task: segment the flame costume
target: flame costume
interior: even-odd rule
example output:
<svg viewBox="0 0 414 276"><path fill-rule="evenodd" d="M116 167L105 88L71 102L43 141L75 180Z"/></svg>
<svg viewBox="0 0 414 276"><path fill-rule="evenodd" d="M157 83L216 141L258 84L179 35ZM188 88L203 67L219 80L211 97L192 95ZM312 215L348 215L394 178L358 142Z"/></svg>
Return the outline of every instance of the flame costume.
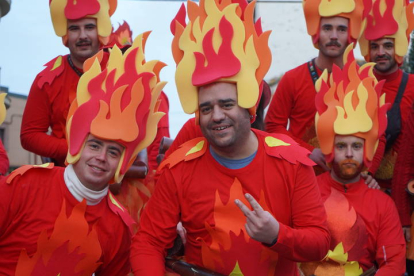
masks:
<svg viewBox="0 0 414 276"><path fill-rule="evenodd" d="M320 175L317 179L328 216L328 223L331 234L331 249L323 262L301 265L305 275L357 275L377 264L378 268L376 275L401 275L405 272L404 249L405 244L396 209L392 199L380 191L369 189L360 176L357 181L346 184L335 181L331 174L335 173L336 177L341 178L334 170ZM352 45L349 45L344 54L344 69L339 69L335 64L329 79L326 69L318 80L315 87L318 92L315 100L317 112L315 118L317 135L327 163L331 166L335 156L335 137L339 135L359 137L364 140L363 157L363 166L369 166L373 159L378 143L378 139L384 132L387 124L386 114L389 104L385 104L385 96L381 91L383 82L378 83L372 72L374 64L370 63L358 68L352 52Z"/></svg>
<svg viewBox="0 0 414 276"><path fill-rule="evenodd" d="M407 51L411 32L414 28L414 16L413 12L414 4L406 0L375 0L366 2L366 11L367 15L364 20L363 31L359 39L361 53L364 57L366 61L373 61L374 57L370 57L370 41L373 41L384 38L390 38L394 40L394 45L395 55L393 57L398 64L402 64L403 58ZM389 74L379 73L374 70L375 75L378 80L385 80L383 90L386 94L385 102L393 104L396 101L399 88L401 88L403 94L399 103L389 111L388 118L387 140L394 140L386 150L382 162L375 165L378 169L375 176L382 188L391 188L391 180L393 176L394 168L401 141L401 137L404 132L409 112L414 100L414 76L408 74L408 79L405 86L400 87L403 77L403 71L399 69L397 71ZM395 125L398 125L397 130L392 129ZM389 137L397 135L396 139ZM398 115L396 117L392 116L394 114Z"/></svg>
<svg viewBox="0 0 414 276"><path fill-rule="evenodd" d="M187 232L187 242L185 246L186 261L226 275L296 275L298 271L295 262L322 258L327 252L329 235L326 229L324 209L321 203L312 168L313 162L307 157L309 153L287 136L267 133L252 129L258 143L257 153L250 163L239 169L229 169L218 163L213 156L207 138L199 137L186 142L160 164L162 173L157 183L156 188L143 213L139 232L135 235L131 249L131 263L135 275L164 275L164 251L173 244L177 224L180 220ZM173 55L177 64L176 83L182 106L185 112L198 114L198 88L218 81L234 83L237 88L237 104L248 111L253 121L260 94L263 78L269 68L271 58L268 42L269 33L261 30L260 21L254 23L253 16L255 2L205 0L198 3L187 1L189 23L185 21L186 10L184 4L170 26L174 36L172 47ZM249 193L280 222L280 232L276 243L269 247L250 238L245 229L246 218L233 201L239 199L248 205L243 193Z"/></svg>
<svg viewBox="0 0 414 276"><path fill-rule="evenodd" d="M314 129L314 118L316 111L314 104L316 93L314 86L314 82L322 72L312 61L301 65L285 73L277 87L269 107L265 120L266 125L265 130L271 133L284 133L290 136L302 146L311 151L319 146ZM320 21L321 17L330 17L337 16L349 19L349 32L348 43L355 42L359 35L361 24L363 17L363 0L349 0L345 1L337 0L333 1L317 0L303 0L303 6L307 27L308 34L312 37L313 45L318 48ZM289 130L287 128L289 120Z"/></svg>
<svg viewBox="0 0 414 276"><path fill-rule="evenodd" d="M117 46L112 49L106 67L102 67L103 51L84 62L85 72L80 79L76 95L69 109L66 129L68 146L67 161L70 165L66 168L56 167L50 164L39 166L28 166L17 169L4 181L0 183L1 199L0 207L1 221L0 240L1 248L0 273L10 275L42 275L49 273L75 275L125 275L130 271L129 252L133 221L126 210L114 199L112 194L107 192L107 186L102 189L97 202L91 203L87 196L75 192L74 182L78 183L78 191L87 188L80 180L91 176L90 170L98 170L86 162L86 169L76 169L79 159L85 158L83 154L89 135L105 141L115 142L122 146L117 166L110 182L119 183L134 160L138 152L147 147L153 140L156 134L157 125L163 113L158 112L159 103L158 99L165 82L160 82L158 77L159 71L164 64L158 61L145 62L144 49L149 33L138 35L131 47L123 55ZM105 171L105 159L100 157L100 161L93 161ZM79 199L79 195L83 198L87 198L88 202ZM108 183L97 183L103 185Z"/></svg>
<svg viewBox="0 0 414 276"><path fill-rule="evenodd" d="M259 140L259 147L253 162L241 169L233 170L221 166L211 155L207 141L201 137L187 142L165 160L161 166L167 166L159 180L154 194L148 203L142 217L140 231L134 238L131 255L132 264L135 275L163 275L164 267L164 249L170 247L176 235L176 226L180 218L187 231L187 242L185 250L186 261L225 274L239 270L245 275L295 275L297 271L296 262L322 258L326 253L328 234L325 227L325 217L311 167L303 165L312 163L294 141L284 135L270 135L257 130L253 130ZM250 238L244 230L245 217L233 202L237 197L247 204L243 193L249 193L280 222L280 231L278 241L273 247L269 248Z"/></svg>

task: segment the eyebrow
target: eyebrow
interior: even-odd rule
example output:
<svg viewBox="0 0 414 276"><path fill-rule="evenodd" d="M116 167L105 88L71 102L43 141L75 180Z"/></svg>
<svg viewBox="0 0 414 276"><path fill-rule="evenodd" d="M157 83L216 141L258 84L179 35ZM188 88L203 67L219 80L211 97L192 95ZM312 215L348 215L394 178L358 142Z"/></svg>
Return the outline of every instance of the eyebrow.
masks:
<svg viewBox="0 0 414 276"><path fill-rule="evenodd" d="M219 105L220 104L230 103L234 103L237 101L231 98L227 98L229 99L222 99L218 100ZM199 105L199 108L203 108L202 107L211 105L211 101L207 101L209 102L204 102Z"/></svg>
<svg viewBox="0 0 414 276"><path fill-rule="evenodd" d="M103 142L94 138L90 139L87 142L87 143L92 142L99 144L101 147L103 144ZM123 151L117 147L113 146L110 146L107 148L118 151L120 153Z"/></svg>

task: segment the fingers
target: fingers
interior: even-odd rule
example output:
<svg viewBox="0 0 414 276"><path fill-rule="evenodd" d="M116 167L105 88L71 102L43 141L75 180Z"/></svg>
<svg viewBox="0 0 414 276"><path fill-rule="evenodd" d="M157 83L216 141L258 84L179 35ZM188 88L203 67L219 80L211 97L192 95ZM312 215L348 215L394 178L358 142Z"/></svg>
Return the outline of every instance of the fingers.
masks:
<svg viewBox="0 0 414 276"><path fill-rule="evenodd" d="M251 210L242 202L238 199L237 200L236 198L235 203L243 213L246 217L250 216Z"/></svg>
<svg viewBox="0 0 414 276"><path fill-rule="evenodd" d="M259 216L263 213L263 209L259 203L249 194L245 194L246 199L248 200L253 209L256 213L257 216Z"/></svg>

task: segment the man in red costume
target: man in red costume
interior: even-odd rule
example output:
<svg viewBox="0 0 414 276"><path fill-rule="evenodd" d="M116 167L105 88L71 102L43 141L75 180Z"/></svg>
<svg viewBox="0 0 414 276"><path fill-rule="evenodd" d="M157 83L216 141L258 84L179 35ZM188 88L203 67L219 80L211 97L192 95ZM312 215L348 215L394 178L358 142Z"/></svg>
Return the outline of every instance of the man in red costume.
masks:
<svg viewBox="0 0 414 276"><path fill-rule="evenodd" d="M63 56L58 56L46 64L46 68L38 74L32 85L28 98L22 120L21 135L21 145L27 150L42 156L52 158L58 166L63 166L68 148L65 136L65 128L70 104L76 96L76 90L79 79L83 72L83 62L97 53L101 45L106 43L111 33L112 28L110 17L115 11L118 0L104 0L99 3L93 0L83 1L81 5L74 5L73 1L53 0L49 2L52 21L56 34L61 37L64 45L68 47L70 54ZM51 133L47 134L50 126Z"/></svg>
<svg viewBox="0 0 414 276"><path fill-rule="evenodd" d="M280 134L271 134L251 129L263 79L270 65L271 57L268 41L269 32L263 32L253 19L254 2L240 1L230 3L207 0L199 3L188 2L189 25L185 21L186 11L184 4L171 24L174 37L172 48L174 57L177 63L176 84L183 108L186 113L196 113L196 122L200 124L203 136L186 142L159 165L163 171L157 183L155 191L143 212L140 228L133 240L131 251L131 264L135 275L164 275L164 259L167 248L171 247L176 236L176 226L180 220L187 233L185 251L186 261L222 274L265 275L298 275L296 262L322 259L326 255L329 237L326 227L324 208L321 203L308 151L299 146L290 137ZM249 203L244 197L247 192L249 200L256 199L267 214L273 218L270 224L262 223L252 232L245 228L246 218L234 201Z"/></svg>
<svg viewBox="0 0 414 276"><path fill-rule="evenodd" d="M402 135L398 155L395 166L394 176L392 180L392 196L399 195L399 199L394 201L400 213L400 219L402 213L405 216L411 216L411 226L414 221L414 212L413 214L414 205L414 143L413 139L414 135L414 105L406 122L404 134ZM408 275L414 275L414 243L413 241L414 235L412 227L408 228L403 226L403 228L407 244L407 252L406 256L407 260L406 264Z"/></svg>
<svg viewBox="0 0 414 276"><path fill-rule="evenodd" d="M362 55L364 56L365 60L375 62L374 73L378 80L385 80L383 90L386 94L386 102L391 104L391 108L388 112L388 124L386 132L386 136L387 142L383 159L375 175L375 177L382 188L391 189L391 193L397 207L402 225L406 234L410 232L411 223L410 214L402 205L406 196L405 192L399 188L394 193L392 185L392 181L394 173L394 167L397 157L400 152L401 137L405 131L409 115L414 99L414 75L405 73L399 68L407 51L411 33L414 27L414 18L413 11L414 3L408 4L407 0L388 1L388 5L382 5L382 1L374 1L367 19L367 24L359 41Z"/></svg>
<svg viewBox="0 0 414 276"><path fill-rule="evenodd" d="M317 141L314 129L314 118L316 110L314 105L314 101L316 93L314 84L325 68L330 72L334 63L341 68L343 67L342 58L344 51L348 44L357 40L360 31L364 8L361 0L355 0L349 1L345 4L342 0L327 1L315 0L303 0L303 6L308 33L312 38L313 46L319 50L318 56L310 61L299 66L285 73L278 85L268 110L265 121L265 131L272 133L283 133L289 135L302 146L313 152L309 157L322 168L316 170L321 171L329 170L326 166Z"/></svg>
<svg viewBox="0 0 414 276"><path fill-rule="evenodd" d="M4 177L7 173L9 169L9 161L7 153L1 140L0 141L0 179ZM4 122L6 115L6 107L4 103L4 100L7 94L6 93L2 93L1 95L0 93L0 125Z"/></svg>
<svg viewBox="0 0 414 276"><path fill-rule="evenodd" d="M106 68L100 66L101 51L97 56L85 62L85 73L80 79L76 96L70 108L66 130L68 143L67 168L55 167L50 163L39 166L25 166L16 170L0 184L0 274L5 275L64 275L126 275L130 272L129 255L133 220L108 190L110 183L119 183L135 158L136 154L152 142L156 134L157 124L163 114L157 111L159 103L158 98L165 83L158 82L158 70L159 62L153 61L146 65L143 51L149 32L137 37L130 49L123 55L117 47L113 49Z"/></svg>
<svg viewBox="0 0 414 276"><path fill-rule="evenodd" d="M386 95L381 94L382 82L378 83L371 71L374 64L367 64L358 69L350 45L344 53L344 69L335 68L329 77L333 82L328 81L328 75L324 72L317 84L316 107L317 111L315 122L317 136L327 163L331 170L317 177L318 182L328 217L328 223L331 234L331 240L330 251L323 262L302 264L301 269L308 275L358 275L369 270L371 275L403 275L405 271L405 244L403 234L399 225L398 214L394 203L390 197L381 191L368 188L361 177L361 172L372 162L379 138L385 130L387 122L386 113L388 105L384 103Z"/></svg>

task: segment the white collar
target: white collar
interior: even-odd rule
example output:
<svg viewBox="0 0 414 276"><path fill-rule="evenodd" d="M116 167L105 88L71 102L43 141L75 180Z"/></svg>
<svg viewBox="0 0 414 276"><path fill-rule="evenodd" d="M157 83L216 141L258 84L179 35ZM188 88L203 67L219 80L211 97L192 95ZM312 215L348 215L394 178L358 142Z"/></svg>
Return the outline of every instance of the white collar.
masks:
<svg viewBox="0 0 414 276"><path fill-rule="evenodd" d="M80 202L84 199L88 200L87 201L87 205L96 205L107 195L108 191L108 185L103 190L99 191L95 191L90 189L86 187L81 183L74 170L72 164L70 164L65 168L64 175L64 180L67 187L71 194Z"/></svg>

